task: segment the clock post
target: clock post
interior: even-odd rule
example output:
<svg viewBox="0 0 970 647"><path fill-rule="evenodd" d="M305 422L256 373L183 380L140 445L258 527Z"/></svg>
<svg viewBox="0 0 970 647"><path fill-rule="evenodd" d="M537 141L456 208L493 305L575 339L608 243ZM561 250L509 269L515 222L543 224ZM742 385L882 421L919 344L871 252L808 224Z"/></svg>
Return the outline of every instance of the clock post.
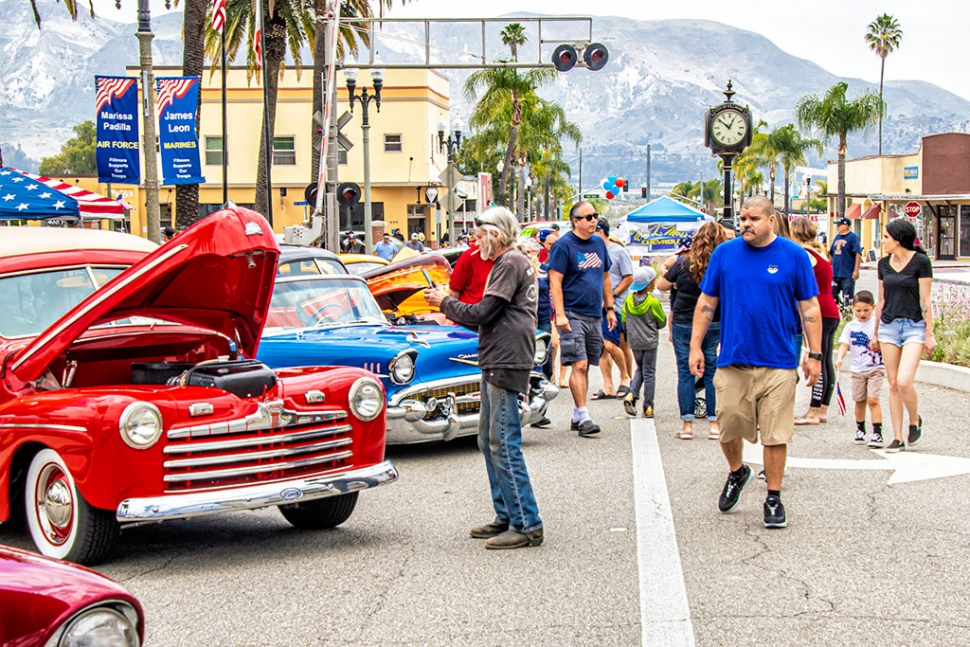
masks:
<svg viewBox="0 0 970 647"><path fill-rule="evenodd" d="M732 88L732 83L729 79L725 93L726 101L707 110L705 122L705 146L711 149L712 153L721 157L724 171L724 207L720 225L734 229L733 204L732 163L734 158L750 145L752 133L750 109L746 106L743 107L733 102L732 98L735 93Z"/></svg>

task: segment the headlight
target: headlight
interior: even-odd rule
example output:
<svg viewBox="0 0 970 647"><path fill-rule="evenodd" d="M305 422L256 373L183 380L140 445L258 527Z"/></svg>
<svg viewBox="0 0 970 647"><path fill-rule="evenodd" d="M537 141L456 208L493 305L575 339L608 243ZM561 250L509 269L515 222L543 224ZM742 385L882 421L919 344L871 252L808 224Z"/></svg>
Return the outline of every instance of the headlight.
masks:
<svg viewBox="0 0 970 647"><path fill-rule="evenodd" d="M162 422L159 410L153 404L142 402L136 402L129 405L122 414L119 425L122 438L128 445L136 449L145 449L153 445L158 439L162 430Z"/></svg>
<svg viewBox="0 0 970 647"><path fill-rule="evenodd" d="M403 352L390 361L388 373L391 381L397 384L407 384L413 380L415 373L415 352L410 350Z"/></svg>
<svg viewBox="0 0 970 647"><path fill-rule="evenodd" d="M125 614L109 607L98 607L79 613L50 638L44 647L86 647L94 645L108 647L139 647L140 643L137 627L137 613L126 604Z"/></svg>
<svg viewBox="0 0 970 647"><path fill-rule="evenodd" d="M536 347L533 365L541 365L546 361L548 342L545 337L538 337L536 340Z"/></svg>
<svg viewBox="0 0 970 647"><path fill-rule="evenodd" d="M371 421L378 417L384 407L384 398L379 384L371 378L359 378L352 386L349 393L349 405L352 413L359 419L363 421Z"/></svg>

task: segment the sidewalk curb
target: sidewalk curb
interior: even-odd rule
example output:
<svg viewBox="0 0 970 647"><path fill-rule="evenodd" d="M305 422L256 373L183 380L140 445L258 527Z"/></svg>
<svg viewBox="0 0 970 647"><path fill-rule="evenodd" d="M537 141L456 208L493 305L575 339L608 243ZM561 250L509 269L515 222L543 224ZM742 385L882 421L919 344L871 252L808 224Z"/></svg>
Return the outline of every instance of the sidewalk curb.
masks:
<svg viewBox="0 0 970 647"><path fill-rule="evenodd" d="M919 382L970 393L970 368L922 360L919 365L915 378Z"/></svg>

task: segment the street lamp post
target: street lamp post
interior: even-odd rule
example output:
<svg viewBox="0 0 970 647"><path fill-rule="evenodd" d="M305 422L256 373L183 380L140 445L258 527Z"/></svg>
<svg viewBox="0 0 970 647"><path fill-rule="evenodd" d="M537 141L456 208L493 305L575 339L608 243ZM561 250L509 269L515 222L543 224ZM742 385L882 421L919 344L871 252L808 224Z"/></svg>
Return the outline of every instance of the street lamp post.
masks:
<svg viewBox="0 0 970 647"><path fill-rule="evenodd" d="M360 102L362 109L363 153L364 167L364 206L365 252L369 253L373 250L372 231L372 205L369 148L369 105L371 101L375 102L378 114L380 112L381 92L383 86L384 70L375 68L370 70L373 87L373 94L369 94L366 86L361 88L360 94L355 94L358 71L356 68L346 68L344 72L349 98L351 112L353 112L355 102Z"/></svg>
<svg viewBox="0 0 970 647"><path fill-rule="evenodd" d="M439 150L443 152L447 149L447 159L448 213L446 229L449 239L449 244L454 244L455 238L454 223L455 203L454 196L455 188L453 180L453 166L454 156L460 147L462 136L462 121L456 116L452 123L452 131L446 138L446 123L443 117L438 118L437 126L439 142ZM442 242L439 240L439 247Z"/></svg>

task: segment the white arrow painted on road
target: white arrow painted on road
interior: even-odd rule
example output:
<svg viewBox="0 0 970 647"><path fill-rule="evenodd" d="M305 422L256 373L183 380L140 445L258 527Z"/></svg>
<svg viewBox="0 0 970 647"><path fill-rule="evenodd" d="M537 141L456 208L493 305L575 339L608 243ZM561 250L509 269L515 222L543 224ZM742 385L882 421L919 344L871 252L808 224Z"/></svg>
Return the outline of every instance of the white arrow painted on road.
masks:
<svg viewBox="0 0 970 647"><path fill-rule="evenodd" d="M788 456L787 465L794 468L849 470L894 470L889 479L887 485L970 474L970 458L925 454L908 451L897 453L888 453L883 450L874 449L870 451L886 460L803 458ZM760 447L745 441L744 461L763 465Z"/></svg>

